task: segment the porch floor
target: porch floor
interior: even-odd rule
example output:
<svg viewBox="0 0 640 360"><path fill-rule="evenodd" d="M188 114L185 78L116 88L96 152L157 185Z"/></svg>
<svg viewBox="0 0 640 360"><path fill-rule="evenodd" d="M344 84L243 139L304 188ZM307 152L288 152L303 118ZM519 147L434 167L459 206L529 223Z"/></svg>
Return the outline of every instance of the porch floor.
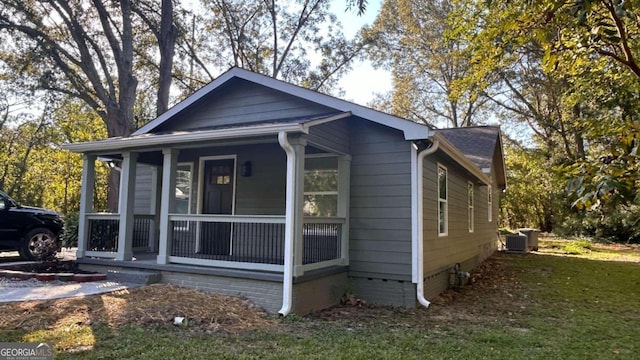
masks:
<svg viewBox="0 0 640 360"><path fill-rule="evenodd" d="M106 266L120 268L126 268L148 270L176 272L219 276L279 282L283 282L283 273L270 271L234 269L218 267L177 264L157 264L157 254L149 252L134 252L134 260L128 261L121 261L110 259L88 258L90 257L79 258L75 261L79 264ZM294 283L299 283L338 273L348 272L350 266L332 266L324 268L318 269L305 272L304 275L294 278Z"/></svg>

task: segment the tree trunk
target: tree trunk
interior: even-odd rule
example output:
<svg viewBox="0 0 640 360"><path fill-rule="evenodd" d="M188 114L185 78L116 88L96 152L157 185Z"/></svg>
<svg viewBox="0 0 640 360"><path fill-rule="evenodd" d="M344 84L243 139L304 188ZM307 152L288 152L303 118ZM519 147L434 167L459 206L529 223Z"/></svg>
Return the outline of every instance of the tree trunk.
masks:
<svg viewBox="0 0 640 360"><path fill-rule="evenodd" d="M112 213L118 213L119 193L120 175L120 171L115 168L111 168L109 172L108 178L107 205L108 211Z"/></svg>
<svg viewBox="0 0 640 360"><path fill-rule="evenodd" d="M120 109L115 107L109 110L106 115L105 124L106 122L109 137L121 136L124 137L129 136L132 132L134 127L133 122L132 110L126 111L133 108L133 101L135 101L135 96L131 97L121 96L120 102L121 106L125 107L125 111L120 111ZM118 168L111 168L108 181L107 204L108 210L111 212L118 212L119 182L120 176ZM126 104L126 100L132 101L131 105Z"/></svg>
<svg viewBox="0 0 640 360"><path fill-rule="evenodd" d="M168 108L169 100L169 96L172 79L172 72L174 52L178 30L173 21L173 5L172 0L162 0L162 4L160 30L160 37L158 43L160 53L159 78L159 85L157 95L157 104L156 115L158 116L165 112Z"/></svg>
<svg viewBox="0 0 640 360"><path fill-rule="evenodd" d="M578 159L583 160L585 159L585 155L584 140L580 129L574 129L574 140L576 144L576 155ZM579 119L581 115L581 109L579 104L575 104L573 108L573 119L575 123L579 123Z"/></svg>

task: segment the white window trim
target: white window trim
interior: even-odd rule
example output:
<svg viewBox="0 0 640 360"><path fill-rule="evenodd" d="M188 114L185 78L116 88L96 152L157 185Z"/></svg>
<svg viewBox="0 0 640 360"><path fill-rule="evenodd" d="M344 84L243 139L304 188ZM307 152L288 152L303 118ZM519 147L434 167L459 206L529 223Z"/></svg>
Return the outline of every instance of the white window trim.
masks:
<svg viewBox="0 0 640 360"><path fill-rule="evenodd" d="M468 204L468 229L469 233L473 233L474 231L475 216L474 215L475 191L473 183L469 180L467 190L468 190L467 194Z"/></svg>
<svg viewBox="0 0 640 360"><path fill-rule="evenodd" d="M319 195L335 195L337 198L337 203L336 205L339 209L341 199L340 196L340 178L341 176L339 166L339 157L337 154L329 153L321 153L319 154L305 154L305 159L322 158L327 158L332 157L337 158L338 162L338 167L336 168L337 172L338 180L338 189L335 191L307 191L304 188L303 196L312 195L310 196ZM305 165L303 173L307 170Z"/></svg>
<svg viewBox="0 0 640 360"><path fill-rule="evenodd" d="M189 195L188 193L189 200L187 216L188 215L192 213L193 200L194 192L194 172L194 163L192 162L178 162L176 165L176 169L182 166L182 167L189 166L190 178Z"/></svg>
<svg viewBox="0 0 640 360"><path fill-rule="evenodd" d="M488 185L487 189L488 199L488 222L492 222L492 189L491 185Z"/></svg>
<svg viewBox="0 0 640 360"><path fill-rule="evenodd" d="M437 162L436 177L437 188L436 190L438 202L437 214L438 222L437 221L438 236L441 237L448 236L448 197L449 193L448 184L448 171L447 167ZM440 184L439 169L442 168L445 172L445 186L446 198L441 200L440 195ZM445 203L444 216L444 232L440 231L441 214L440 213L440 203Z"/></svg>

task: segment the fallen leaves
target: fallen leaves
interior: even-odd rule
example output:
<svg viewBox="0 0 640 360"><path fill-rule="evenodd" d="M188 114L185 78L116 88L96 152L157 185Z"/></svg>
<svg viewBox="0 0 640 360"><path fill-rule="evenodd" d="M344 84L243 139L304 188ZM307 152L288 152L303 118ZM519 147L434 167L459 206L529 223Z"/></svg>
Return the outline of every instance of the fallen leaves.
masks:
<svg viewBox="0 0 640 360"><path fill-rule="evenodd" d="M247 300L238 297L218 295L166 284L156 284L149 286L132 289L128 291L81 298L72 298L44 301L34 301L0 305L0 329L17 329L30 330L78 325L90 325L101 323L114 327L132 323L146 326L169 325L177 315L189 319L189 328L194 331L217 332L238 332L271 326L275 322L267 314Z"/></svg>

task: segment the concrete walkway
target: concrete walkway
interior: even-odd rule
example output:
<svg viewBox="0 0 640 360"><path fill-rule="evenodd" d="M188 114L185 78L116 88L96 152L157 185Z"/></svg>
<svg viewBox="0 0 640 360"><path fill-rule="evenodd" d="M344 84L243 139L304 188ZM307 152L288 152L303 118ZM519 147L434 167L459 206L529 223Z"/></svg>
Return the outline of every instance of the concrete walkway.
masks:
<svg viewBox="0 0 640 360"><path fill-rule="evenodd" d="M34 301L86 296L125 290L132 287L142 286L140 284L136 284L104 280L106 281L85 282L81 283L75 282L60 285L46 284L39 286L27 286L23 287L3 286L0 283L0 303L5 303L27 301ZM4 252L0 254L0 263L3 265L16 265L24 262L19 257L17 252ZM57 256L62 260L75 260L76 248L63 249Z"/></svg>
<svg viewBox="0 0 640 360"><path fill-rule="evenodd" d="M0 303L45 300L85 296L127 290L128 288L142 286L139 284L121 283L107 280L103 281L80 283L73 283L61 285L40 286L32 287L0 287Z"/></svg>

